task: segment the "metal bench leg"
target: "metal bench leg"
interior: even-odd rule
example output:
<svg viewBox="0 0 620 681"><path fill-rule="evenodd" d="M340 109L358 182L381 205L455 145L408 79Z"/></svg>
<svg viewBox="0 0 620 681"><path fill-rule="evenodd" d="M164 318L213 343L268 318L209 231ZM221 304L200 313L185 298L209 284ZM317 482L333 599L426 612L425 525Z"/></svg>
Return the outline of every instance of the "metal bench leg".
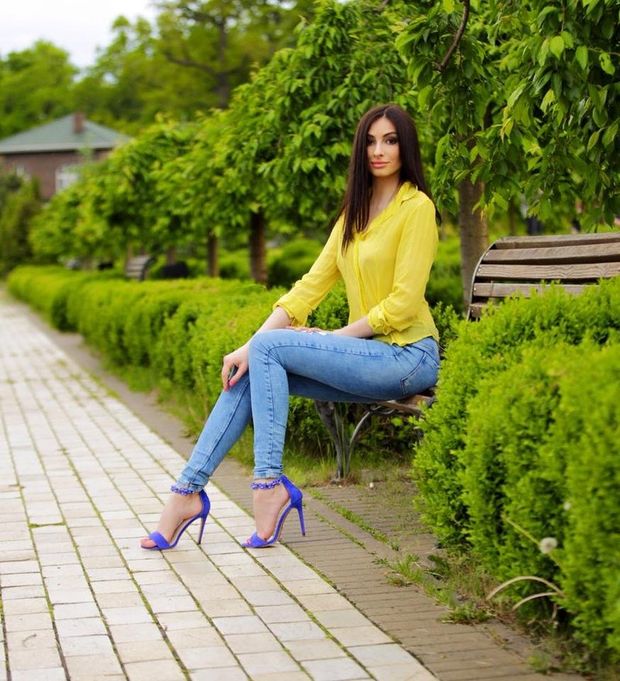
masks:
<svg viewBox="0 0 620 681"><path fill-rule="evenodd" d="M315 401L315 405L322 422L328 431L335 448L337 468L335 481L339 481L346 477L345 464L349 459L348 454L349 444L349 440L346 434L346 405L338 405L333 402L327 402ZM341 409L345 410L344 415Z"/></svg>
<svg viewBox="0 0 620 681"><path fill-rule="evenodd" d="M372 410L367 410L358 422L349 440L346 454L347 456L345 463L346 475L348 475L350 471L350 462L356 442L361 432L364 425L368 420L372 414Z"/></svg>

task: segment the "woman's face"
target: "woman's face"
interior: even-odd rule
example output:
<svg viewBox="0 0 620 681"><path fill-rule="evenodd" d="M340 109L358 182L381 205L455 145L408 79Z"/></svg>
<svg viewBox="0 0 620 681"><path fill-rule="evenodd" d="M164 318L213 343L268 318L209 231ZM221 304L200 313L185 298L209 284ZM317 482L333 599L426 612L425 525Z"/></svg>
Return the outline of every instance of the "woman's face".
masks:
<svg viewBox="0 0 620 681"><path fill-rule="evenodd" d="M377 178L386 178L400 172L401 164L398 138L394 124L386 117L381 117L372 123L368 131L367 144L367 151L370 173Z"/></svg>

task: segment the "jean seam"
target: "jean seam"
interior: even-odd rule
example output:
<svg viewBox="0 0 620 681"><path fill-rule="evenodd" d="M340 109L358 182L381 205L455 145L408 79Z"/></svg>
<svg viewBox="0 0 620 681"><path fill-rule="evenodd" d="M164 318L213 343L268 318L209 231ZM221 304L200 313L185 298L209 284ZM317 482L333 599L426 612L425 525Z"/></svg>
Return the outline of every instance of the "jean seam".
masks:
<svg viewBox="0 0 620 681"><path fill-rule="evenodd" d="M401 379L401 391L404 398L410 395L415 393L405 390L405 383L414 376L419 373L422 368L428 367L428 360L429 358L425 355L423 355L420 361L414 370L411 371L405 378ZM435 372L438 370L438 366L434 367Z"/></svg>
<svg viewBox="0 0 620 681"><path fill-rule="evenodd" d="M266 384L268 387L268 405L269 410L268 414L271 431L269 439L269 449L267 453L267 465L269 470L273 469L272 459L273 455L275 428L275 421L273 391L272 382L269 380L270 376L269 365L271 358L272 349L271 347L266 350L266 360L264 363Z"/></svg>

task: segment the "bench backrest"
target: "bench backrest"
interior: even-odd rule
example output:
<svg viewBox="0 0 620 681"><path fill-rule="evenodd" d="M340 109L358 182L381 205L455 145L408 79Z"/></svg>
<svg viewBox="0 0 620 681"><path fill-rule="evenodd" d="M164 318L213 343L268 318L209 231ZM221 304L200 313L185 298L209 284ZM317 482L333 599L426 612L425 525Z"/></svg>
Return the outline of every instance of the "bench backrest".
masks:
<svg viewBox="0 0 620 681"><path fill-rule="evenodd" d="M125 278L134 279L139 281L143 281L149 266L153 263L154 259L151 255L146 254L137 256L127 259L125 266Z"/></svg>
<svg viewBox="0 0 620 681"><path fill-rule="evenodd" d="M526 296L531 295L532 290L540 290L546 286L545 282L558 282L571 294L581 293L586 285L594 283L603 278L610 278L620 274L620 231L611 233L510 237L501 238L493 243L480 259L473 275L470 300L467 318L477 319L480 315L484 306L518 292Z"/></svg>

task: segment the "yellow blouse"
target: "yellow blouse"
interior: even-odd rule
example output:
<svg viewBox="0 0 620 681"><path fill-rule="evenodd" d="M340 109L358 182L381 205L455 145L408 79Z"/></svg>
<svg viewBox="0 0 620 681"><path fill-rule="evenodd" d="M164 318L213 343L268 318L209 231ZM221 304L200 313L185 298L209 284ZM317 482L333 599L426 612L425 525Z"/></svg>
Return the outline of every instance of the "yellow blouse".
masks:
<svg viewBox="0 0 620 681"><path fill-rule="evenodd" d="M431 336L438 340L438 333L425 298L425 290L436 251L438 238L434 206L431 200L413 185L406 181L385 209L372 220L364 232L356 234L343 255L341 246L344 223L342 216L337 221L321 253L307 274L294 284L293 288L276 302L274 307L283 307L295 325L304 325L309 314L315 309L338 280L343 279L349 306L349 324L366 316L377 340L403 346Z"/></svg>

